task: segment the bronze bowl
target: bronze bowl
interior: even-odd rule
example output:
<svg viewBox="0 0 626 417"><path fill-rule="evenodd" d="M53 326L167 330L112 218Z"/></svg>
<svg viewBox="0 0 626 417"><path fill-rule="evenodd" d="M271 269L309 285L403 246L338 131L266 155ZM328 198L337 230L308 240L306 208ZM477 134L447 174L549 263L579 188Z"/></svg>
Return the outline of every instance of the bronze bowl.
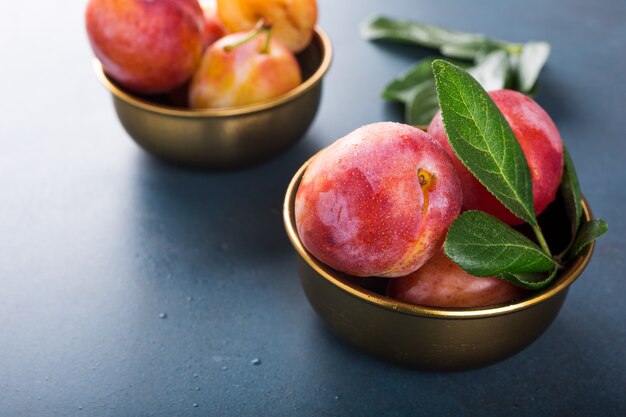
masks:
<svg viewBox="0 0 626 417"><path fill-rule="evenodd" d="M298 170L288 187L284 203L283 217L287 233L297 253L298 269L301 283L309 302L320 317L333 332L351 344L379 358L399 364L426 370L462 370L484 366L499 361L520 351L539 337L555 319L567 295L569 287L583 271L592 256L594 244L587 246L577 258L573 259L548 288L511 303L477 308L436 308L405 303L386 297L382 278L356 278L337 271L317 260L305 249L297 233L294 215L294 202L297 189L310 160ZM592 217L588 203L583 198L584 216L587 221Z"/></svg>
<svg viewBox="0 0 626 417"><path fill-rule="evenodd" d="M127 91L106 74L98 60L94 60L94 68L98 78L111 94L118 118L132 139L149 153L161 159L188 166L213 169L237 168L265 160L285 149L302 137L314 119L320 102L323 78L329 68L332 58L332 47L328 37L321 28L317 27L311 44L297 56L303 75L303 83L286 94L270 100L250 105L228 108L193 110L174 105L170 96L138 96Z"/></svg>

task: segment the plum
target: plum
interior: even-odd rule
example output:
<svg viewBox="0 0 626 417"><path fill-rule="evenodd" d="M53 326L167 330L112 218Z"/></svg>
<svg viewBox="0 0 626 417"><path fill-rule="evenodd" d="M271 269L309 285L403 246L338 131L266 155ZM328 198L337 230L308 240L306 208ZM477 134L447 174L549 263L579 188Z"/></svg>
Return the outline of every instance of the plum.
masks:
<svg viewBox="0 0 626 417"><path fill-rule="evenodd" d="M528 292L508 282L494 277L475 277L463 271L440 250L419 269L405 277L389 280L387 287L387 296L408 303L434 307L452 307L459 308L480 307L509 302L524 296Z"/></svg>
<svg viewBox="0 0 626 417"><path fill-rule="evenodd" d="M317 0L217 0L217 12L220 19L230 32L238 32L252 29L260 19L264 19L276 29L274 33L293 53L302 51L311 41L317 18Z"/></svg>
<svg viewBox="0 0 626 417"><path fill-rule="evenodd" d="M555 198L561 179L563 168L563 146L561 137L552 119L534 100L516 91L503 89L489 92L490 96L505 117L520 145L529 165L532 182L535 212L538 216ZM440 112L438 112L428 126L428 133L441 144L451 157L461 180L463 191L463 210L481 210L497 217L506 223L512 225L524 223L521 219L514 215L491 194L471 173L456 156L448 141Z"/></svg>
<svg viewBox="0 0 626 417"><path fill-rule="evenodd" d="M225 27L217 16L217 14L215 2L201 1L200 4L204 14L204 40L203 44L204 48L209 46L216 41L226 35L227 32Z"/></svg>
<svg viewBox="0 0 626 417"><path fill-rule="evenodd" d="M460 182L449 156L428 134L411 126L390 122L381 122L364 126L348 134L316 155L306 170L297 191L295 202L295 217L298 233L306 249L321 261L337 270L356 276L396 277L406 275L418 268L439 249L450 225L460 211L462 198Z"/></svg>
<svg viewBox="0 0 626 417"><path fill-rule="evenodd" d="M101 62L105 72L126 88L138 93L152 94L166 92L182 84L191 77L201 57L204 39L204 15L197 0L155 0L151 1L137 0L118 1L114 0L90 0L86 10L86 28L92 48L96 56Z"/></svg>
<svg viewBox="0 0 626 417"><path fill-rule="evenodd" d="M205 50L201 63L192 80L189 92L189 106L194 109L231 107L256 103L279 96L293 89L302 82L300 67L295 57L279 40L275 39L260 27L256 31L231 34L219 39Z"/></svg>

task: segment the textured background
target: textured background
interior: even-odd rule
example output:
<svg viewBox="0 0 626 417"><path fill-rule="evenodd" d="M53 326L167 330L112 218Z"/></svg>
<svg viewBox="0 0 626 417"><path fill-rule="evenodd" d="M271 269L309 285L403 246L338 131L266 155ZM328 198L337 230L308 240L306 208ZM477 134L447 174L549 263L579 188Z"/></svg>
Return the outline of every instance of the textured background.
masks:
<svg viewBox="0 0 626 417"><path fill-rule="evenodd" d="M0 416L38 416L375 415L379 416L490 415L532 416L626 415L625 304L626 192L624 113L626 106L626 1L501 1L320 1L320 23L333 39L336 54L317 119L303 141L271 161L248 170L226 173L189 172L154 161L130 141L115 117L109 96L92 73L90 52L83 25L85 1L0 3L0 97ZM280 209L283 193L293 173L311 154L357 127L378 120L400 120L399 110L378 98L382 85L427 52L418 49L368 43L359 38L358 24L377 11L515 41L542 39L551 42L554 51L542 76L538 101L552 114L577 165L583 190L597 215L609 221L611 232L598 243L594 258L581 279L574 284L561 314L541 339L515 357L481 370L459 373L422 373L382 363L350 348L327 331L307 303L297 280L294 254L283 231Z"/></svg>

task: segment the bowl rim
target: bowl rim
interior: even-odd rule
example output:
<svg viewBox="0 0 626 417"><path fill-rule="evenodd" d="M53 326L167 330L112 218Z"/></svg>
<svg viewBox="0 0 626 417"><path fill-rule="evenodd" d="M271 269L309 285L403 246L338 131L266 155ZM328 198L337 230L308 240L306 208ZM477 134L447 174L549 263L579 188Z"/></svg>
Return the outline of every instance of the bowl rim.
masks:
<svg viewBox="0 0 626 417"><path fill-rule="evenodd" d="M315 26L314 35L312 42L317 42L322 50L322 59L316 71L302 83L285 94L269 100L249 105L214 109L205 109L193 110L157 104L138 97L124 90L111 81L104 71L101 63L97 58L93 58L93 68L98 79L111 94L120 99L139 108L164 115L195 118L212 117L227 117L254 113L275 107L293 100L309 91L319 83L328 70L332 62L333 50L330 38L320 26Z"/></svg>
<svg viewBox="0 0 626 417"><path fill-rule="evenodd" d="M299 168L290 182L286 192L283 207L283 220L289 239L299 255L315 272L329 283L352 296L377 307L408 315L424 317L433 317L443 319L472 319L506 315L526 309L541 303L566 290L573 283L586 267L594 250L595 242L591 243L575 258L570 262L557 280L548 289L540 291L531 296L512 303L497 304L483 307L461 308L454 308L432 307L408 303L393 299L363 288L341 277L335 270L319 261L305 249L303 244L298 235L294 220L293 209L297 189L306 169L316 155L314 155ZM592 218L591 210L584 196L582 200L584 218L588 219Z"/></svg>

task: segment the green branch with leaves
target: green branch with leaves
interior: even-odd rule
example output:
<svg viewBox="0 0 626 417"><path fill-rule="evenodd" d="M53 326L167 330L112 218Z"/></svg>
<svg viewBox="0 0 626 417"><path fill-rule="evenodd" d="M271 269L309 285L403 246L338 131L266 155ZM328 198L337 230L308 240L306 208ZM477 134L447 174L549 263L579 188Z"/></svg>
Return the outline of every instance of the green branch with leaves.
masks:
<svg viewBox="0 0 626 417"><path fill-rule="evenodd" d="M466 69L487 91L505 88L516 90L528 95L533 95L536 90L538 77L550 54L550 45L545 42L514 43L490 38L479 34L465 33L436 26L381 17L375 17L365 22L360 30L365 39L388 41L415 45L436 50L445 57L455 59L454 63ZM384 88L382 95L385 99L405 104L405 122L416 126L428 124L439 108L431 64L438 57L428 57L418 62L410 69L393 80Z"/></svg>
<svg viewBox="0 0 626 417"><path fill-rule="evenodd" d="M443 123L452 149L467 168L492 194L514 214L528 223L535 234L536 243L495 217L481 211L468 211L460 215L449 229L444 246L445 254L466 272L479 277L495 276L527 289L541 289L548 285L567 262L579 254L584 247L608 231L607 223L600 219L593 219L583 223L582 197L572 160L565 149L564 168L560 190L571 226L571 240L562 253L553 255L547 243L534 212L532 182L528 164L520 146L505 118L481 84L462 68L444 60L435 60L432 64L435 88L442 114Z"/></svg>

